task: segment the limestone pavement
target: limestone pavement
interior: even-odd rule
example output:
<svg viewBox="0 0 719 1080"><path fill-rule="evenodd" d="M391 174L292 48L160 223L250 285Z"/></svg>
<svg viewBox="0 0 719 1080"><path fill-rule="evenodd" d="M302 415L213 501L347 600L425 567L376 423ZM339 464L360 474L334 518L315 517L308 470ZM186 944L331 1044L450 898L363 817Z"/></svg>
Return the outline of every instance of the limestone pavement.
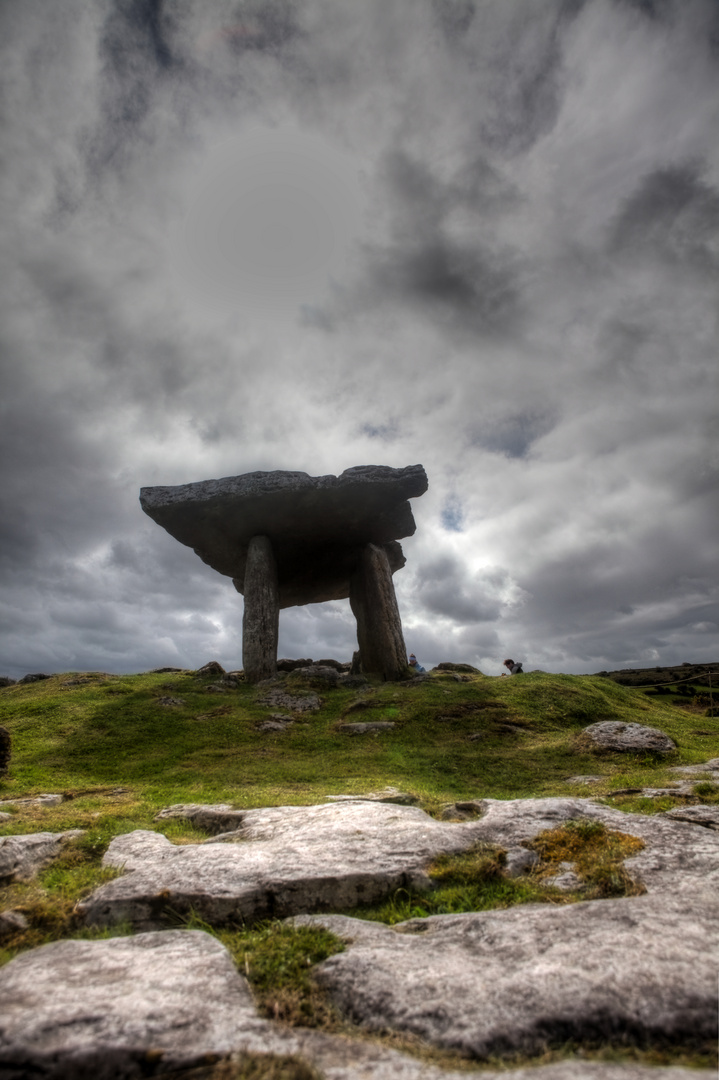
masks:
<svg viewBox="0 0 719 1080"><path fill-rule="evenodd" d="M297 1055L332 1080L457 1080L466 1074L362 1038L285 1028L258 1015L249 986L222 945L208 933L170 928L167 912L199 911L212 925L270 915L331 929L346 947L314 969L318 981L346 1019L369 1033L386 1031L485 1063L489 1055L538 1054L547 1043L592 1039L617 1044L692 1043L716 1038L719 957L719 837L713 814L633 816L588 799L476 800L474 819L437 821L391 792L364 800L338 800L315 806L234 810L229 806L178 806L163 812L157 824L180 815L212 833L202 844L173 845L161 832L137 831L114 839L104 860L123 874L99 888L79 906L86 923L111 928L129 920L138 933L103 940L58 942L20 955L3 969L0 985L0 1076L7 1080L29 1077L114 1078L169 1074L241 1052ZM647 891L642 895L564 905L528 904L510 909L413 919L393 927L341 915L341 909L385 897L403 885L427 886L427 865L441 852L461 852L483 839L512 852L512 874L533 872L527 844L542 831L572 820L595 820L642 840L645 848L626 862L626 869ZM589 1062L577 1057L564 1062L500 1073L519 1080L696 1080L696 1070Z"/></svg>

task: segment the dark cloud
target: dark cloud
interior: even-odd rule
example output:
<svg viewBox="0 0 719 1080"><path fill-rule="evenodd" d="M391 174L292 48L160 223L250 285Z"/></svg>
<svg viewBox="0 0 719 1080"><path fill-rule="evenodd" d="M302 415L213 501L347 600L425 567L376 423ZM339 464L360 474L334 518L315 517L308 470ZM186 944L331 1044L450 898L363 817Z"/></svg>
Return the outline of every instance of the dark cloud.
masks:
<svg viewBox="0 0 719 1080"><path fill-rule="evenodd" d="M505 416L499 423L484 422L480 431L471 437L473 444L478 445L490 452L504 455L510 458L526 458L536 440L548 432L554 425L553 419L547 414L538 415L529 413Z"/></svg>
<svg viewBox="0 0 719 1080"><path fill-rule="evenodd" d="M719 189L713 187L702 178L703 168L694 161L658 170L646 176L635 191L625 202L613 226L610 243L613 250L630 256L664 260L692 268L701 273L719 274Z"/></svg>
<svg viewBox="0 0 719 1080"><path fill-rule="evenodd" d="M431 488L414 506L417 532L403 541L407 564L395 577L408 645L424 663L463 659L497 675L507 654L544 669L576 671L711 658L716 624L716 286L719 244L717 5L709 0L515 0L249 2L129 0L29 0L0 7L0 76L5 104L0 254L3 258L0 569L6 631L0 638L0 673L89 668L116 670L240 663L242 601L232 586L141 514L138 488L281 467L321 475L364 463L426 465ZM282 612L280 652L347 659L356 644L352 612L340 602Z"/></svg>

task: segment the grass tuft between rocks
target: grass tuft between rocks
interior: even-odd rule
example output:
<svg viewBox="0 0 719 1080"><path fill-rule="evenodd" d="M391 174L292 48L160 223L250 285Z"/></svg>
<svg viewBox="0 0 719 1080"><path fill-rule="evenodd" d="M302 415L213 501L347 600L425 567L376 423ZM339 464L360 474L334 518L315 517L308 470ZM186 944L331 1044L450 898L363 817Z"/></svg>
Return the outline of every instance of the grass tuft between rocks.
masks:
<svg viewBox="0 0 719 1080"><path fill-rule="evenodd" d="M333 954L344 951L345 946L337 936L321 927L302 927L271 920L251 927L216 929L194 915L183 924L189 929L201 929L216 936L231 954L238 969L248 980L253 990L259 1010L265 1016L293 1027L320 1028L336 1030L345 1023L313 980L312 968Z"/></svg>
<svg viewBox="0 0 719 1080"><path fill-rule="evenodd" d="M542 861L536 875L540 879L557 873L559 864L569 861L584 884L579 897L584 900L623 896L640 895L646 891L643 885L632 880L623 865L624 859L639 852L646 846L641 839L618 831L609 829L600 821L570 821L561 827L543 832L525 846L538 853Z"/></svg>

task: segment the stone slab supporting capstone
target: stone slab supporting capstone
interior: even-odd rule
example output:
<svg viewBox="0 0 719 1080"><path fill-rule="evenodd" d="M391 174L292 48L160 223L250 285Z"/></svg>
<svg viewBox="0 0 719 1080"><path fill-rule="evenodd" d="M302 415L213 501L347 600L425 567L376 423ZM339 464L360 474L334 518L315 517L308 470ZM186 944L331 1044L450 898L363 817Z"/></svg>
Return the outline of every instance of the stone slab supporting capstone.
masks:
<svg viewBox="0 0 719 1080"><path fill-rule="evenodd" d="M366 544L360 553L356 569L350 579L350 605L357 622L357 634L363 672L381 675L385 680L396 680L405 676L407 671L407 657L390 565L385 550L374 544Z"/></svg>
<svg viewBox="0 0 719 1080"><path fill-rule="evenodd" d="M248 545L244 583L243 646L243 664L246 680L253 683L273 677L276 673L279 620L279 596L277 568L271 542L267 536L254 536Z"/></svg>

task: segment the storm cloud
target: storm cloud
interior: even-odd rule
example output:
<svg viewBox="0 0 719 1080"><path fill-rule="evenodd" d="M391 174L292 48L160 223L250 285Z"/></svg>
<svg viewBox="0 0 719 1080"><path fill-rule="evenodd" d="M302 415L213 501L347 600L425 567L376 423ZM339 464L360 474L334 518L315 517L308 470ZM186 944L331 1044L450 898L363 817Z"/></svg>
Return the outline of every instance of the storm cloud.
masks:
<svg viewBox="0 0 719 1080"><path fill-rule="evenodd" d="M242 599L225 580L142 515L138 489L273 468L335 474L355 464L425 465L431 488L413 507L418 532L403 542L408 564L395 577L407 644L425 666L454 658L496 674L508 654L533 667L561 671L713 660L716 653L717 330L719 264L719 16L712 0L407 0L358 4L347 0L15 0L0 12L3 99L0 352L2 371L0 566L2 589L1 673L93 669L133 671L163 665L240 664ZM280 654L348 658L357 641L348 604L339 602L282 612Z"/></svg>

